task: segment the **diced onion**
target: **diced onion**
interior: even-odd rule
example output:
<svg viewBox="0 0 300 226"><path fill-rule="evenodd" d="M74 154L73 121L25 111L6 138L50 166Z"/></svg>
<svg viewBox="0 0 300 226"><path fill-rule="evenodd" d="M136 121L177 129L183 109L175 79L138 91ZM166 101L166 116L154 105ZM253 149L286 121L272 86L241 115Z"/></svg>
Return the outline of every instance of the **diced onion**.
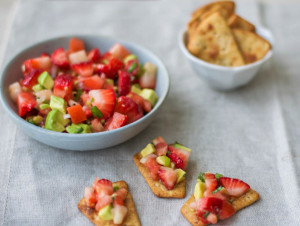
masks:
<svg viewBox="0 0 300 226"><path fill-rule="evenodd" d="M63 115L64 119L68 119L72 117L68 114L65 114Z"/></svg>

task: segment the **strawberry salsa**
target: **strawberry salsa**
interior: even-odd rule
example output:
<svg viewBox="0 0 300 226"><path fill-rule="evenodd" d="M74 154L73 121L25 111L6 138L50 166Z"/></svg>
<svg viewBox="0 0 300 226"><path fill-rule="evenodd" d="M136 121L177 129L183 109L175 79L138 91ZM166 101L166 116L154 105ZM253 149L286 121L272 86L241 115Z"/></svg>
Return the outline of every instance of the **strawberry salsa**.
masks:
<svg viewBox="0 0 300 226"><path fill-rule="evenodd" d="M112 183L112 182L106 179L100 179L96 178L94 182L92 187L85 187L85 198L87 206L94 209L98 212L98 217L104 220L108 221L112 220L114 224L121 224L125 218L127 214L128 210L124 204L124 200L126 199L128 192L126 188L120 188Z"/></svg>
<svg viewBox="0 0 300 226"><path fill-rule="evenodd" d="M159 136L152 141L152 143L148 144L140 153L142 157L140 162L146 166L149 172L152 179L156 181L160 181L166 188L168 190L172 190L176 185L184 180L186 174L185 170L187 166L189 157L192 149L185 147L178 143L168 145L163 138Z"/></svg>
<svg viewBox="0 0 300 226"><path fill-rule="evenodd" d="M234 200L246 193L251 188L248 184L238 179L226 177L218 173L214 174L208 172L204 173L200 173L194 191L194 197L196 201L190 204L190 208L196 211L197 215L203 224L213 224L217 223L218 219L221 220L228 218L233 215L236 211L232 204Z"/></svg>
<svg viewBox="0 0 300 226"><path fill-rule="evenodd" d="M72 38L69 43L69 49L59 48L50 54L44 53L38 57L26 60L22 65L23 78L9 86L9 92L12 99L17 105L19 116L33 124L52 131L72 133L87 133L113 130L136 121L152 110L158 98L154 89L156 85L156 75L157 67L148 62L143 65L138 59L138 57L130 53L125 47L118 43L114 45L106 52L102 54L98 48L87 51L82 40L76 38Z"/></svg>

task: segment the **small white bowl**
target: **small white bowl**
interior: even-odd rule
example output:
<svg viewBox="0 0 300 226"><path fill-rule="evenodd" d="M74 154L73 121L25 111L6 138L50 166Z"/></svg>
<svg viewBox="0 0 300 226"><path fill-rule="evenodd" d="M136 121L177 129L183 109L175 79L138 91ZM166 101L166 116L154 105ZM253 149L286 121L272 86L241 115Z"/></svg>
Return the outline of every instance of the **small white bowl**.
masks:
<svg viewBox="0 0 300 226"><path fill-rule="evenodd" d="M204 80L210 86L219 90L230 90L244 85L251 81L257 73L261 66L268 61L271 57L273 53L274 44L274 40L273 36L269 30L261 26L256 26L256 32L261 36L271 43L272 47L266 55L260 60L256 62L242 66L234 67L229 67L221 66L209 63L202 60L196 57L190 53L186 47L187 43L187 31L181 32L179 39L179 45L181 50L187 58L196 74Z"/></svg>

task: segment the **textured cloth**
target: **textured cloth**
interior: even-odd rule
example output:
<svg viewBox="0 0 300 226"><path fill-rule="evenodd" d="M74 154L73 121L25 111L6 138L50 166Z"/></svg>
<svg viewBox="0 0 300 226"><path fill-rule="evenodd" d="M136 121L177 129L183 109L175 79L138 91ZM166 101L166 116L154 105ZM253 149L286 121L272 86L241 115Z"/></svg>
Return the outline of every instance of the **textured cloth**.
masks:
<svg viewBox="0 0 300 226"><path fill-rule="evenodd" d="M9 225L92 225L77 209L77 204L84 194L84 187L91 185L95 177L127 181L141 221L143 225L189 225L180 212L180 208L193 192L197 176L200 171L218 172L230 177L240 178L251 185L261 196L261 200L217 225L299 225L299 205L300 201L299 186L300 162L300 119L299 66L300 4L258 4L254 2L238 2L236 11L256 24L260 23L270 28L275 36L276 41L274 58L247 86L231 92L219 92L211 89L196 76L178 47L178 36L188 21L190 13L203 2L175 0L163 1L31 1L27 0L20 2L12 27L4 58L4 65L13 56L25 47L38 41L67 34L101 34L115 37L142 45L154 52L165 62L171 76L171 86L169 95L159 115L148 128L134 138L118 146L104 150L89 152L72 152L49 147L30 138L16 127L0 107L0 182L0 224ZM187 195L185 199L161 199L154 196L133 163L132 156L159 134L169 142L178 141L193 149L187 171Z"/></svg>

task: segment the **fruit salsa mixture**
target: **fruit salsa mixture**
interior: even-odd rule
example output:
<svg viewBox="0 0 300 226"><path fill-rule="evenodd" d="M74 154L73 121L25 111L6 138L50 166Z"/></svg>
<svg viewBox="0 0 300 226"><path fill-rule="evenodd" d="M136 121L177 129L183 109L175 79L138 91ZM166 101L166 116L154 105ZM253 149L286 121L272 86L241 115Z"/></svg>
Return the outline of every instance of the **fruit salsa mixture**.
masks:
<svg viewBox="0 0 300 226"><path fill-rule="evenodd" d="M168 145L161 136L156 138L149 144L140 152L142 159L139 161L146 166L150 173L151 178L156 181L159 180L165 186L167 190L172 190L174 187L185 179L186 172L185 172L188 162L191 151L192 150L178 143Z"/></svg>
<svg viewBox="0 0 300 226"><path fill-rule="evenodd" d="M118 43L114 45L106 52L101 54L99 49L95 48L89 51L86 50L83 41L76 38L71 38L69 44L69 49L58 48L51 54L44 53L39 57L26 60L22 65L22 70L24 77L19 81L15 82L9 86L9 92L12 99L17 105L19 116L33 124L52 131L72 133L76 134L107 131L119 128L123 126L131 123L139 119L152 110L158 99L157 95L154 89L156 85L156 77L157 67L149 62L142 65L137 56L130 53L125 47Z"/></svg>
<svg viewBox="0 0 300 226"><path fill-rule="evenodd" d="M226 177L218 173L214 174L207 172L205 173L200 173L195 188L194 193L194 197L196 201L190 204L190 208L196 211L197 216L198 216L203 224L214 224L218 222L218 220L223 220L233 215L236 211L232 204L233 201L247 192L251 188L248 184L238 179Z"/></svg>

